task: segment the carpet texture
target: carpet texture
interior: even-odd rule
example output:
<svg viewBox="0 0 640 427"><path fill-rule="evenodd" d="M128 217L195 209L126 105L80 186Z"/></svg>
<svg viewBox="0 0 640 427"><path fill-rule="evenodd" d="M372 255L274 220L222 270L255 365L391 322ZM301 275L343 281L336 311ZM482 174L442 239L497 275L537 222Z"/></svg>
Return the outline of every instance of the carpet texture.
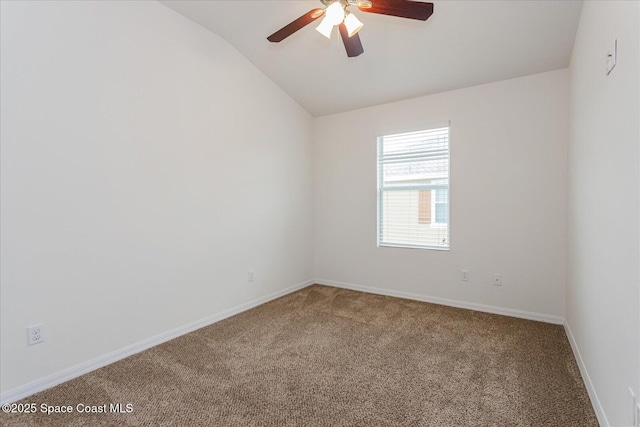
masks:
<svg viewBox="0 0 640 427"><path fill-rule="evenodd" d="M560 426L589 427L598 424L562 326L317 285L313 285L238 315L173 340L23 400L19 403L74 406L71 414L0 414L2 426ZM131 413L78 413L75 409L79 403L86 405L132 404Z"/></svg>

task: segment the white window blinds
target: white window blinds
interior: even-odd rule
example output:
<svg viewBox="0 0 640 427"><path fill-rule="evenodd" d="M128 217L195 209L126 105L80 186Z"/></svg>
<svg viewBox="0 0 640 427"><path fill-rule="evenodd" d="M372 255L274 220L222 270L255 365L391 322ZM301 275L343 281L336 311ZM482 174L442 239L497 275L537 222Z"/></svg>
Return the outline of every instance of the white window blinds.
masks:
<svg viewBox="0 0 640 427"><path fill-rule="evenodd" d="M382 136L378 138L378 245L440 249L449 249L449 127L440 127L422 131Z"/></svg>

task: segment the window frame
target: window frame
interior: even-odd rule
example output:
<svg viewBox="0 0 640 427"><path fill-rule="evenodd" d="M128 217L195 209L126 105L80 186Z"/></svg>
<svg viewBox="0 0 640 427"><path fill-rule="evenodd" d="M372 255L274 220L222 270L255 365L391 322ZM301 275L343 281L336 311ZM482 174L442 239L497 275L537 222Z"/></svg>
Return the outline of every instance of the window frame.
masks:
<svg viewBox="0 0 640 427"><path fill-rule="evenodd" d="M376 144L377 149L376 154L377 196L376 207L377 212L376 219L376 243L378 248L397 248L445 251L451 251L451 138L452 130L451 121L425 126L421 126L411 130L403 130L392 132L378 133ZM435 190L431 197L432 208L431 213L433 222L429 225L433 228L442 228L447 227L446 239L448 244L444 246L410 244L398 243L391 243L382 241L383 203L383 179L380 158L380 154L383 147L383 140L385 136L391 136L405 133L409 133L433 130L446 127L448 130L448 147L447 152L448 156L447 179L447 185L437 184L410 186L405 189L410 190L428 190L447 189L447 223L435 223Z"/></svg>

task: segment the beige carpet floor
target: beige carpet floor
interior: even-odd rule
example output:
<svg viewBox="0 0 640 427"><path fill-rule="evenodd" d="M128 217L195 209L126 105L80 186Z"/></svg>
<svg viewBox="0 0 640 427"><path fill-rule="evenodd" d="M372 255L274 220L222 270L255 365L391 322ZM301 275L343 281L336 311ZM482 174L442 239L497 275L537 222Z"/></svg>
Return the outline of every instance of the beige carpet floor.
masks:
<svg viewBox="0 0 640 427"><path fill-rule="evenodd" d="M27 403L74 406L73 414L1 414L0 423L4 426L558 426L589 427L598 424L562 326L389 297L314 285L138 354L23 400ZM80 414L74 408L78 405L132 404L132 413Z"/></svg>

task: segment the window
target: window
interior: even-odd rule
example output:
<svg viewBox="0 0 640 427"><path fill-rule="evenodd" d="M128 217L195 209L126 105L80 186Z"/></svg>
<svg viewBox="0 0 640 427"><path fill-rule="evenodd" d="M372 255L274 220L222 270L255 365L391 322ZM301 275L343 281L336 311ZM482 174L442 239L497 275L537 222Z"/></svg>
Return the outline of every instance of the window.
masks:
<svg viewBox="0 0 640 427"><path fill-rule="evenodd" d="M382 136L378 138L378 245L420 248L449 249L449 127L440 127L422 131Z"/></svg>

